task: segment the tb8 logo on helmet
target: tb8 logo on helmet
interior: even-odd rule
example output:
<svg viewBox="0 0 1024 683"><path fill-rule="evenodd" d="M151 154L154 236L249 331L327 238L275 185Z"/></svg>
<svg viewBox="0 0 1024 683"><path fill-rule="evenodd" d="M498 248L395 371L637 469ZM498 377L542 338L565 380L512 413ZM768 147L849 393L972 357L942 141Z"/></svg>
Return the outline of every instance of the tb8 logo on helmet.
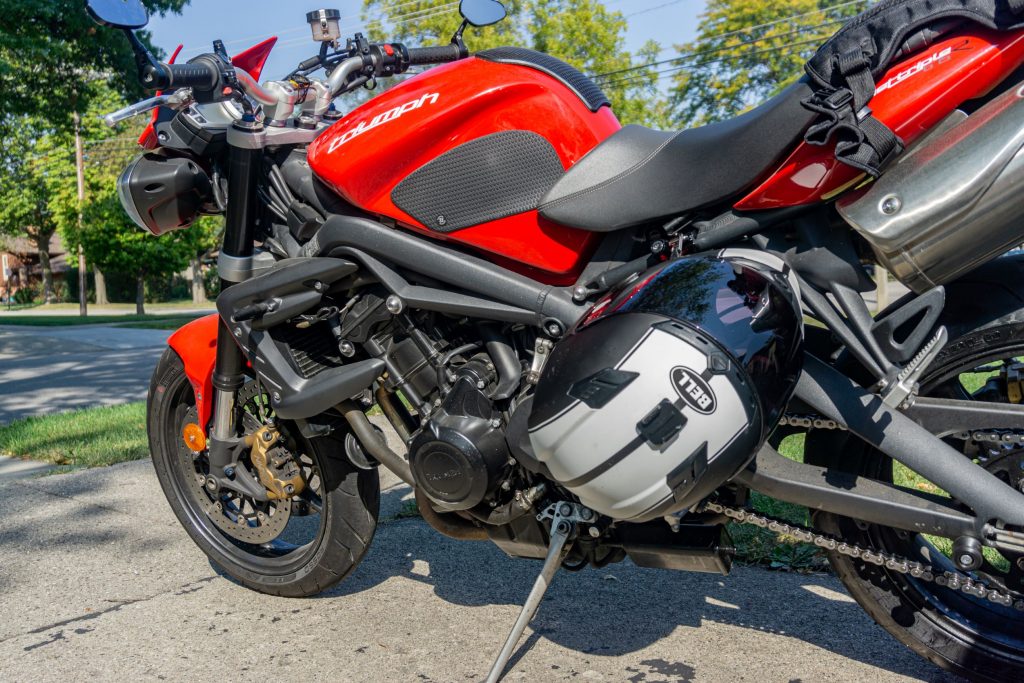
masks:
<svg viewBox="0 0 1024 683"><path fill-rule="evenodd" d="M672 383L680 397L692 408L702 414L710 414L715 411L717 402L713 391L710 386L699 374L688 368L680 366L673 369L671 373Z"/></svg>

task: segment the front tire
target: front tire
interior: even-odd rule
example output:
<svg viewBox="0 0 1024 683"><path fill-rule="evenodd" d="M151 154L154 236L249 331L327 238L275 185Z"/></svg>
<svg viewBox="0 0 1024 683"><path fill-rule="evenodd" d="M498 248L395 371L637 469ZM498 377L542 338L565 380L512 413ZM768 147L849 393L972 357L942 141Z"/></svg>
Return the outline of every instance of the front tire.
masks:
<svg viewBox="0 0 1024 683"><path fill-rule="evenodd" d="M296 426L283 424L315 475L316 495L311 514L308 501L296 501L307 508L301 531L288 532L303 538L287 542L278 539L254 538L252 542L224 530L231 525L213 517L223 507L219 500L203 500L201 491L191 484L197 456L183 447L182 427L195 417L195 399L181 360L172 349L165 350L151 380L147 406L147 429L154 468L167 500L178 519L194 542L218 567L248 588L276 596L305 597L320 593L348 576L363 558L374 536L379 508L379 482L376 470L357 470L344 457L343 436L334 434L313 439L302 438Z"/></svg>

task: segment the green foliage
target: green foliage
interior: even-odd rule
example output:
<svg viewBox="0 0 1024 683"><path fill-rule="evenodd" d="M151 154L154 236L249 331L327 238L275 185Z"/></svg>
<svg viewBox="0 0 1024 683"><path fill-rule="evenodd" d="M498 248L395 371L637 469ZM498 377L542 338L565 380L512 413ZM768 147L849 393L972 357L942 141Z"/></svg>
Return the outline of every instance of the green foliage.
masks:
<svg viewBox="0 0 1024 683"><path fill-rule="evenodd" d="M702 16L697 37L693 42L677 46L680 57L660 67L668 74L674 74L671 100L676 124L689 127L732 117L777 92L800 76L805 62L824 41L837 30L847 18L863 10L870 4L869 0L709 0Z"/></svg>
<svg viewBox="0 0 1024 683"><path fill-rule="evenodd" d="M3 95L0 130L8 123L8 116L29 115L45 118L62 113L50 123L67 129L71 127L70 112L86 105L89 95L83 83L98 77L113 79L115 89L136 100L142 93L135 79L136 70L130 48L122 32L96 25L86 13L85 0L0 0L0 91ZM145 0L144 4L154 13L179 12L189 0ZM149 33L141 32L142 41L149 44Z"/></svg>
<svg viewBox="0 0 1024 683"><path fill-rule="evenodd" d="M120 406L96 408L49 416L22 419L0 428L0 454L34 459L72 467L88 467L105 466L149 456L145 426L145 402L139 402Z"/></svg>
<svg viewBox="0 0 1024 683"><path fill-rule="evenodd" d="M477 52L494 47L510 45L529 47L563 59L585 73L598 74L635 68L652 60L661 49L656 43L649 43L634 56L623 47L627 24L621 12L608 10L602 0L521 0L505 3L509 13L505 20L491 27L468 29L465 38L470 50ZM364 0L364 12L371 38L403 41L414 47L448 43L459 23L458 7L447 0L425 0L397 5L389 0ZM626 78L610 82L605 89L619 118L625 123L665 126L668 122L668 107L658 92L652 68L638 68Z"/></svg>

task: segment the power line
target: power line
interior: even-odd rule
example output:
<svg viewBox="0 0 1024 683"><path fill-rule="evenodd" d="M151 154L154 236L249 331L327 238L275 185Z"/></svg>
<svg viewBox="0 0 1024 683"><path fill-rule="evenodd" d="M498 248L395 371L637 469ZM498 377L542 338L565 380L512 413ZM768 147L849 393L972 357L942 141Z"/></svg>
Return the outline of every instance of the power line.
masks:
<svg viewBox="0 0 1024 683"><path fill-rule="evenodd" d="M796 15L792 15L761 24L745 27L727 32L706 37L705 40L717 40L755 31L760 29L767 28L783 23L790 22L794 20L811 16L822 14L853 5L870 4L877 0L849 0L844 2L824 8ZM661 49L658 54L661 54L676 49L670 46ZM648 65L655 65L672 60L664 60L664 62L653 62Z"/></svg>
<svg viewBox="0 0 1024 683"><path fill-rule="evenodd" d="M224 42L224 46L246 43L250 41L264 39L268 37L265 33L258 35L234 39ZM407 1L384 8L385 11L391 11L401 8L422 3L425 0L407 0ZM278 37L295 33L309 30L308 24L302 25L304 26L286 29L282 31L274 32ZM190 55L197 54L204 52L207 48L203 47L189 46L182 47L182 53ZM339 22L351 19L360 19L363 13L339 17Z"/></svg>
<svg viewBox="0 0 1024 683"><path fill-rule="evenodd" d="M837 19L798 29L783 33L763 36L739 43L735 45L711 48L689 53L682 53L670 59L660 60L599 74L592 75L591 79L598 80L615 75L643 70L653 67L682 61L709 54L737 49L769 40L773 40L839 24L845 23L845 19ZM716 40L767 26L766 24L708 37L709 40ZM817 13L808 13L773 22L773 25L794 19L808 16ZM858 3L866 0L853 0Z"/></svg>
<svg viewBox="0 0 1024 683"><path fill-rule="evenodd" d="M703 66L708 64L719 63L727 61L733 57L729 56L725 56L693 63L689 63L662 70L656 71L651 75L659 76L654 80L659 80L667 75L689 68ZM785 45L772 47L746 53L742 56L748 57L771 53L795 48L811 44L818 44L822 41L820 37L814 38ZM636 77L632 77L603 83L602 87L614 87L618 85L628 83L636 80Z"/></svg>
<svg viewBox="0 0 1024 683"><path fill-rule="evenodd" d="M626 19L636 16L645 14L679 4L685 0L671 0L662 4L645 9L626 14L622 17Z"/></svg>

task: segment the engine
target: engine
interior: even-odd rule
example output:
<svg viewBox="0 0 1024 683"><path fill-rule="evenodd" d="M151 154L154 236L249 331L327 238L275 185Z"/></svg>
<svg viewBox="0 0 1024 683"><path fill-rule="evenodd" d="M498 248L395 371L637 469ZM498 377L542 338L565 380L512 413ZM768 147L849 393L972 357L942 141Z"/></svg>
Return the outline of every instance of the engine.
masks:
<svg viewBox="0 0 1024 683"><path fill-rule="evenodd" d="M411 442L409 450L410 465L416 480L428 497L441 509L450 511L471 509L479 505L492 495L509 473L511 456L502 429L502 419L483 389L497 381L493 367L485 358L477 357L457 370L455 382L438 409Z"/></svg>

